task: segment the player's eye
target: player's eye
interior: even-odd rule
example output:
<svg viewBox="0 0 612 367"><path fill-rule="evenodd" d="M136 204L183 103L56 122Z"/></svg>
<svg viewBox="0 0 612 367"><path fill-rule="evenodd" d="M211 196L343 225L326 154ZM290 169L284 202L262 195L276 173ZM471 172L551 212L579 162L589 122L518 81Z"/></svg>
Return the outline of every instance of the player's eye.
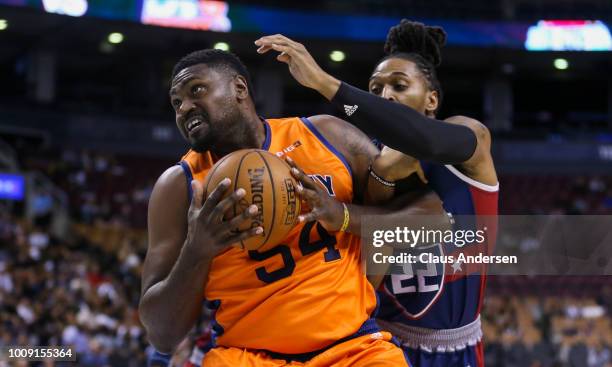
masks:
<svg viewBox="0 0 612 367"><path fill-rule="evenodd" d="M171 101L171 105L176 109L178 109L180 106L182 102L180 102L182 101L178 99L174 99Z"/></svg>
<svg viewBox="0 0 612 367"><path fill-rule="evenodd" d="M204 91L205 91L205 87L202 85L196 85L191 88L191 91L194 96L195 95L200 93Z"/></svg>
<svg viewBox="0 0 612 367"><path fill-rule="evenodd" d="M408 86L402 83L398 83L394 85L394 89L397 91L403 91L407 89L408 87Z"/></svg>
<svg viewBox="0 0 612 367"><path fill-rule="evenodd" d="M370 92L376 95L380 95L381 91L381 88L379 86L375 85L370 87Z"/></svg>

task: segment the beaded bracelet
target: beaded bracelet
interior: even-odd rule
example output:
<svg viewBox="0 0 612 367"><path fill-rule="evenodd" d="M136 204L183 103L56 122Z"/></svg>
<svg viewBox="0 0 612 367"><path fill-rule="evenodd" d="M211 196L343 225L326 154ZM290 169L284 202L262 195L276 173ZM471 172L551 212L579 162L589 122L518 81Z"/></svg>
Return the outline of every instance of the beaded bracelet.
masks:
<svg viewBox="0 0 612 367"><path fill-rule="evenodd" d="M397 183L386 180L378 175L379 174L376 174L372 168L372 166L371 164L368 168L369 174L380 183L383 185L390 187L394 187L397 185L395 184Z"/></svg>

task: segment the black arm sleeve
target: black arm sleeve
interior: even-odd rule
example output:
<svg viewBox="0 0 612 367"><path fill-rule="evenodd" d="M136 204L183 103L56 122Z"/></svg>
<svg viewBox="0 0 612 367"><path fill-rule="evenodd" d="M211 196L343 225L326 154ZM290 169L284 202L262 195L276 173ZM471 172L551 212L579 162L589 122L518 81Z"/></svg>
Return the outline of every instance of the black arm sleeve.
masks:
<svg viewBox="0 0 612 367"><path fill-rule="evenodd" d="M346 119L367 134L380 140L387 146L418 159L443 164L456 164L465 162L472 156L476 148L477 140L475 133L467 127L429 118L405 105L387 100L364 91L342 82L341 86L331 102L343 111Z"/></svg>

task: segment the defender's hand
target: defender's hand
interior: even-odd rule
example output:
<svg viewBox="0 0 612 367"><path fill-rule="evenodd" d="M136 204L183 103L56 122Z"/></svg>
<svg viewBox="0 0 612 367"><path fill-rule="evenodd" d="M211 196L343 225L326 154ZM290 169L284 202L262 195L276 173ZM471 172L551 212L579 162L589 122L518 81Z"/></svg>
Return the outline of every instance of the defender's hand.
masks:
<svg viewBox="0 0 612 367"><path fill-rule="evenodd" d="M245 190L240 188L226 198L222 199L230 185L230 179L224 178L204 202L204 191L203 184L194 179L191 183L193 195L188 214L188 223L187 242L200 249L201 253L206 256L214 256L221 250L230 245L262 233L264 228L257 227L242 231L236 231L241 224L257 215L258 209L256 205L251 205L241 214L229 220L224 220L224 214L236 204L245 194Z"/></svg>
<svg viewBox="0 0 612 367"><path fill-rule="evenodd" d="M297 186L296 191L301 198L306 201L311 209L309 213L301 215L297 218L301 222L317 221L329 232L334 232L341 229L344 219L344 208L341 202L331 197L320 185L316 183L297 166L294 161L287 157L286 160L291 167L291 173L296 180L301 184Z"/></svg>
<svg viewBox="0 0 612 367"><path fill-rule="evenodd" d="M263 54L271 50L280 52L276 59L289 65L289 70L293 77L302 85L318 91L327 98L331 100L337 91L340 85L340 81L323 71L308 51L303 45L279 34L262 37L255 41L255 45L259 46L256 52Z"/></svg>

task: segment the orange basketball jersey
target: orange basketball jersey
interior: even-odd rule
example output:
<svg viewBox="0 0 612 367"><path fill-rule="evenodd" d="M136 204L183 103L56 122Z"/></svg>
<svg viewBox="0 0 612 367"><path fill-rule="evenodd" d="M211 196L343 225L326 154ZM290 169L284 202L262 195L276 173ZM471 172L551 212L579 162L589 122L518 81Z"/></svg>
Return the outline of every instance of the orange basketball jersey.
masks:
<svg viewBox="0 0 612 367"><path fill-rule="evenodd" d="M213 258L205 291L205 298L217 309L215 316L216 345L266 350L279 353L294 354L316 351L357 332L376 307L376 296L363 271L360 255L360 241L358 237L347 233L329 233L315 222L297 225L284 240L277 244L270 244L256 251L246 251L233 247ZM351 202L353 197L351 169L344 157L319 133L309 120L302 117L265 120L266 139L262 148L282 157L288 156L331 195L343 202ZM214 160L210 153L200 154L190 151L183 158L182 165L189 179L204 180Z"/></svg>

